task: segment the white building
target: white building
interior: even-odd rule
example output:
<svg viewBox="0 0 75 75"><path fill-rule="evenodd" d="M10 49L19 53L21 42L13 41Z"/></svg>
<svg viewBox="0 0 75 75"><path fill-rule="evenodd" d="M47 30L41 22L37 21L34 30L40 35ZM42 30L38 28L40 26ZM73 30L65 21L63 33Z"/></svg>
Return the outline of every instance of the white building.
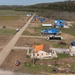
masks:
<svg viewBox="0 0 75 75"><path fill-rule="evenodd" d="M70 46L69 49L70 50L70 54L71 56L75 56L75 46Z"/></svg>
<svg viewBox="0 0 75 75"><path fill-rule="evenodd" d="M31 58L44 59L56 58L57 56L56 52L52 50L49 49L49 47L43 44L40 45L32 47L34 48L32 49L34 50L31 54Z"/></svg>

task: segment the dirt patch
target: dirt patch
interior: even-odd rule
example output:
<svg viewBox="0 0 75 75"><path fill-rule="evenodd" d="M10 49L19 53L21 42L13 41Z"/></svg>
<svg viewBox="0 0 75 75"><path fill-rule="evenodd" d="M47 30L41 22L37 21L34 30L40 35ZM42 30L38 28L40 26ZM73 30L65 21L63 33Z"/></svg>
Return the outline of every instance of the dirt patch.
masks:
<svg viewBox="0 0 75 75"><path fill-rule="evenodd" d="M2 50L2 48L0 48L0 53Z"/></svg>
<svg viewBox="0 0 75 75"><path fill-rule="evenodd" d="M32 33L36 33L35 32L33 29L27 28L25 31Z"/></svg>
<svg viewBox="0 0 75 75"><path fill-rule="evenodd" d="M29 27L40 27L41 24L39 23L30 23Z"/></svg>
<svg viewBox="0 0 75 75"><path fill-rule="evenodd" d="M54 20L53 20L46 18L46 20L42 23L45 24L54 24Z"/></svg>
<svg viewBox="0 0 75 75"><path fill-rule="evenodd" d="M29 38L31 37L27 38L22 37L20 38L19 39L16 44L16 46L30 46L42 44L42 43L45 44L49 46L51 46L51 44L49 43L53 43L48 41L44 39L33 38Z"/></svg>
<svg viewBox="0 0 75 75"><path fill-rule="evenodd" d="M74 40L75 38L75 37L69 34L63 33L62 32L62 37L65 39L70 40Z"/></svg>
<svg viewBox="0 0 75 75"><path fill-rule="evenodd" d="M15 28L13 29L18 28L19 28L23 27L26 22L27 22L29 18L25 16L26 17L14 16L7 16L3 17L0 17L0 27L6 26L8 28Z"/></svg>
<svg viewBox="0 0 75 75"><path fill-rule="evenodd" d="M30 61L26 58L26 51L24 50L12 50L6 59L3 63L1 67L2 69L6 70L19 71L22 67L24 62ZM15 63L18 59L21 63L20 66L16 66Z"/></svg>
<svg viewBox="0 0 75 75"><path fill-rule="evenodd" d="M5 46L13 37L13 35L0 35L0 46Z"/></svg>
<svg viewBox="0 0 75 75"><path fill-rule="evenodd" d="M31 38L23 38L21 37L16 44L16 46L26 46L27 45L32 46L33 44L40 43L41 39Z"/></svg>
<svg viewBox="0 0 75 75"><path fill-rule="evenodd" d="M51 65L56 65L57 64L63 66L61 67L65 67L65 65L70 64L71 64L71 65L75 63L75 57L71 57L69 58L63 58L56 60L45 60L41 61L43 60L39 60L35 63L37 64L41 64L42 63L44 65L50 64Z"/></svg>
<svg viewBox="0 0 75 75"><path fill-rule="evenodd" d="M65 58L58 60L58 63L61 64L66 63L64 64L69 63L75 63L75 57L71 57L69 58Z"/></svg>

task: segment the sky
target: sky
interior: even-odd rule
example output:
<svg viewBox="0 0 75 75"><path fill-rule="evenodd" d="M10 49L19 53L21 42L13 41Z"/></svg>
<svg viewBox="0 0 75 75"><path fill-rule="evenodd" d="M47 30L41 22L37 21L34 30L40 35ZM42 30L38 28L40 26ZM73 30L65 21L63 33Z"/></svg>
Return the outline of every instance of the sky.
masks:
<svg viewBox="0 0 75 75"><path fill-rule="evenodd" d="M63 0L0 0L0 5L26 5L24 6L29 5L31 5L41 3L43 3L54 2L61 1L65 1Z"/></svg>

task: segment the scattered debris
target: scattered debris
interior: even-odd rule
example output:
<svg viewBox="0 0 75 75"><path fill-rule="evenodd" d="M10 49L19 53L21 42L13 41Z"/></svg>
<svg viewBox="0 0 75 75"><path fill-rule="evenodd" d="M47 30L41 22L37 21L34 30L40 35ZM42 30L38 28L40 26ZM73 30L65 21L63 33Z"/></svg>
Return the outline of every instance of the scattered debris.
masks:
<svg viewBox="0 0 75 75"><path fill-rule="evenodd" d="M8 28L5 26L1 27L4 28Z"/></svg>
<svg viewBox="0 0 75 75"><path fill-rule="evenodd" d="M18 60L15 62L16 67L17 66L19 66L21 62Z"/></svg>

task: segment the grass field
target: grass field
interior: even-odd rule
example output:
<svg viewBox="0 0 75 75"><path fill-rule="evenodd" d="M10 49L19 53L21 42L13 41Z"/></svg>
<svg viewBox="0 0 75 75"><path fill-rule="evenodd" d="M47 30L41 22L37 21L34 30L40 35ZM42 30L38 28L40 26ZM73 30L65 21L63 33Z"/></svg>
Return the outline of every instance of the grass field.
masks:
<svg viewBox="0 0 75 75"><path fill-rule="evenodd" d="M34 74L39 74L43 72L50 73L52 73L53 68L49 67L46 65L40 65L36 64L34 67L32 63L24 63L23 69L27 70L26 71L26 72ZM28 64L30 65L27 65Z"/></svg>
<svg viewBox="0 0 75 75"><path fill-rule="evenodd" d="M0 16L24 16L28 13L33 13L31 12L19 11L7 10L0 10Z"/></svg>
<svg viewBox="0 0 75 75"><path fill-rule="evenodd" d="M75 23L72 27L68 28L58 28L64 33L65 33L75 36Z"/></svg>
<svg viewBox="0 0 75 75"><path fill-rule="evenodd" d="M27 22L29 18L26 18L26 16L28 13L32 13L33 14L32 12L18 11L10 10L0 10L0 25L1 27L4 26L16 28L20 27L18 28L21 28L25 23L26 22Z"/></svg>
<svg viewBox="0 0 75 75"><path fill-rule="evenodd" d="M16 30L7 28L5 29L0 29L0 35L7 35L12 34L12 35L16 33Z"/></svg>

